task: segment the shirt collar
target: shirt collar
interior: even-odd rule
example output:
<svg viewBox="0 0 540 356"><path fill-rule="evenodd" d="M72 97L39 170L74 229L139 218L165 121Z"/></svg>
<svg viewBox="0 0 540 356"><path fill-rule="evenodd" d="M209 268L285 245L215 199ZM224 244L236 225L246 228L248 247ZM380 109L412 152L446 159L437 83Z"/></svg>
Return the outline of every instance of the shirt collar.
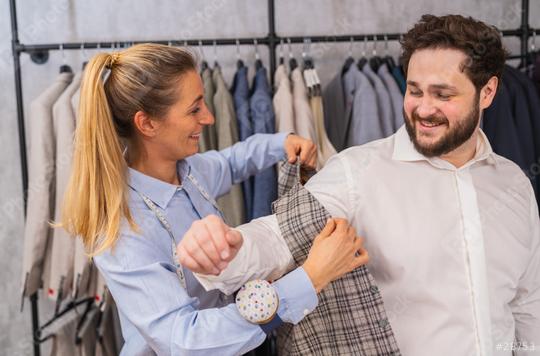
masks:
<svg viewBox="0 0 540 356"><path fill-rule="evenodd" d="M181 183L179 186L168 183L142 173L132 168L128 168L128 185L137 192L143 194L162 209L166 208L173 197L177 190L183 189L183 185L189 173L191 168L185 159L177 162L177 170Z"/></svg>
<svg viewBox="0 0 540 356"><path fill-rule="evenodd" d="M404 161L427 161L433 165L440 168L446 168L455 169L455 167L449 163L437 157L431 158L426 157L416 150L406 130L405 125L403 125L396 133L394 136L394 148L392 158L393 160ZM488 164L497 165L496 156L490 144L488 139L483 131L480 128L478 138L475 157L461 168L465 167L485 159Z"/></svg>

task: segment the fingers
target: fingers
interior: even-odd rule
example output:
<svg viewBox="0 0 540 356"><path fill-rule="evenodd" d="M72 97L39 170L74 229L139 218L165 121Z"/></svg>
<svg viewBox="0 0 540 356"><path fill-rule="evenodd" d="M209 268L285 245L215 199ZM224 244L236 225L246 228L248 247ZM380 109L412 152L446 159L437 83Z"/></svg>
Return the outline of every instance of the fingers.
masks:
<svg viewBox="0 0 540 356"><path fill-rule="evenodd" d="M222 260L229 258L230 254L228 241L226 239L225 234L228 232L229 228L218 216L214 215L210 215L205 218L201 220L206 226L207 231L211 232L210 236L215 247L217 253ZM216 263L220 261L214 261Z"/></svg>
<svg viewBox="0 0 540 356"><path fill-rule="evenodd" d="M235 230L229 230L225 235L225 237L230 247L230 253L229 257L224 259L224 261L229 262L235 257L237 253L240 249L243 243L243 238L240 232Z"/></svg>
<svg viewBox="0 0 540 356"><path fill-rule="evenodd" d="M286 145L285 148L286 153L288 158L288 162L292 164L293 163L296 161L297 157L297 152L298 148L297 146L293 144L294 145Z"/></svg>
<svg viewBox="0 0 540 356"><path fill-rule="evenodd" d="M354 258L353 261L353 269L357 268L363 265L366 265L369 261L369 255L368 251L364 248L362 247L358 250L359 254L359 255Z"/></svg>
<svg viewBox="0 0 540 356"><path fill-rule="evenodd" d="M301 164L309 168L314 168L316 167L317 155L317 149L316 145L312 142L308 140L305 140L301 146L300 154Z"/></svg>
<svg viewBox="0 0 540 356"><path fill-rule="evenodd" d="M336 227L336 219L331 218L329 219L328 219L326 224L322 231L321 231L317 237L318 238L322 238L330 236L334 231Z"/></svg>
<svg viewBox="0 0 540 356"><path fill-rule="evenodd" d="M197 242L195 230L200 228L200 226L193 226L183 238L177 249L179 260L182 264L191 270L193 266L199 273L206 274L218 274L219 270L201 248Z"/></svg>
<svg viewBox="0 0 540 356"><path fill-rule="evenodd" d="M186 268L190 270L195 273L207 274L202 266L199 265L186 251L182 249L182 250L179 249L177 253L179 259L179 263Z"/></svg>

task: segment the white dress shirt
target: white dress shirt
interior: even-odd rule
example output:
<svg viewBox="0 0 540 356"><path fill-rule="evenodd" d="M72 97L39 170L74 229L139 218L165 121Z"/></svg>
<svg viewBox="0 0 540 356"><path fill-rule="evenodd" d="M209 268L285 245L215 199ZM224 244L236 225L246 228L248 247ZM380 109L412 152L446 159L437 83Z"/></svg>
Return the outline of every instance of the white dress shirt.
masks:
<svg viewBox="0 0 540 356"><path fill-rule="evenodd" d="M361 146L352 147L335 156L305 186L333 216L347 218L364 239L371 258L368 266L381 290L387 313L403 355L419 356L426 355L511 355L513 346L519 355L540 355L540 233L538 209L530 182L514 163L494 153L484 133L480 131L475 157L459 169L439 158L427 158L416 151L405 129L401 127L395 135ZM244 237L244 243L237 256L220 276L196 276L207 289L217 288L229 294L248 280L255 278L277 278L294 266L293 259L282 236L275 216L268 216L238 227ZM523 344L513 344L516 336Z"/></svg>

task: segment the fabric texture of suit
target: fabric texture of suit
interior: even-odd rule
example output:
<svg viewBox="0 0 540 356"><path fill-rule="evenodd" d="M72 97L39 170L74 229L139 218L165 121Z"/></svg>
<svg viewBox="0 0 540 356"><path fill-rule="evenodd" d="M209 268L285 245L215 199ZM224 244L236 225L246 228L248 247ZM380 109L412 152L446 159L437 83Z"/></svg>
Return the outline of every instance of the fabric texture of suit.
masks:
<svg viewBox="0 0 540 356"><path fill-rule="evenodd" d="M403 111L403 105L404 99L402 94L394 78L388 69L387 65L383 64L379 68L377 72L378 75L382 80L388 91L392 105L393 119L393 132L395 132L404 124Z"/></svg>
<svg viewBox="0 0 540 356"><path fill-rule="evenodd" d="M371 141L383 138L384 132L379 119L379 111L375 92L368 79L361 71L359 71L356 65L352 65L345 74L343 78L346 107L346 115L350 117L350 121L349 130L347 136L347 147L364 144Z"/></svg>
<svg viewBox="0 0 540 356"><path fill-rule="evenodd" d="M49 223L54 217L55 176L55 142L53 124L53 105L72 80L73 73L61 73L52 85L31 103L29 119L29 140L28 157L29 183L27 213L24 238L23 283L23 292L24 296L32 295L41 287L47 253L51 246L49 242L51 231Z"/></svg>
<svg viewBox="0 0 540 356"><path fill-rule="evenodd" d="M313 114L308 100L307 91L302 74L299 68L295 68L291 74L295 123L295 127L299 136L309 139L314 142L317 142L317 139Z"/></svg>
<svg viewBox="0 0 540 356"><path fill-rule="evenodd" d="M234 103L236 114L239 137L242 142L253 134L253 129L250 115L249 100L249 87L247 75L248 68L242 65L237 71L234 76L233 85L231 90L233 94ZM244 200L246 222L252 220L253 208L253 177L251 177L242 182L242 188Z"/></svg>
<svg viewBox="0 0 540 356"><path fill-rule="evenodd" d="M215 126L217 134L217 149L220 150L231 146L238 141L238 132L237 121L232 97L226 85L219 68L213 69L213 80L215 88L214 102L216 122ZM238 184L234 184L229 193L219 198L217 202L220 206L229 225L234 226L240 225L245 221L244 202L242 187Z"/></svg>
<svg viewBox="0 0 540 356"><path fill-rule="evenodd" d="M394 122L392 103L388 91L382 81L373 70L369 64L363 65L362 71L370 81L375 91L379 114L378 120L381 122L381 126L383 130L384 136L382 137L387 137L395 133L393 128Z"/></svg>
<svg viewBox="0 0 540 356"><path fill-rule="evenodd" d="M323 91L324 118L326 131L329 139L333 146L339 152L346 148L347 148L347 133L349 129L350 115L346 115L345 101L342 75L341 70L330 82Z"/></svg>
<svg viewBox="0 0 540 356"><path fill-rule="evenodd" d="M319 295L319 306L295 326L287 324L278 329L278 350L281 355L401 355L387 317L380 292L366 266L362 266L330 284ZM300 165L285 163L282 167L283 172L279 184L280 198L272 205L282 234L297 265L301 265L307 257L313 240L323 229L330 215L312 194L300 184Z"/></svg>
<svg viewBox="0 0 540 356"><path fill-rule="evenodd" d="M275 119L267 76L266 68L262 67L257 70L257 72L255 76L250 99L250 107L254 133L262 133L266 134L275 133ZM253 195L253 206L252 219L271 214L271 204L277 197L277 173L274 167L269 167L256 175L254 178Z"/></svg>
<svg viewBox="0 0 540 356"><path fill-rule="evenodd" d="M81 79L81 73L79 72L74 76L73 80L57 100L53 107L53 123L56 140L56 159L55 220L57 222L61 220L61 211L65 189L68 183L71 172L71 168L76 120L71 101L72 97L80 87ZM49 297L53 299L70 297L73 283L73 275L75 244L75 238L67 233L66 229L60 228L55 228L52 235L51 268L48 292Z"/></svg>

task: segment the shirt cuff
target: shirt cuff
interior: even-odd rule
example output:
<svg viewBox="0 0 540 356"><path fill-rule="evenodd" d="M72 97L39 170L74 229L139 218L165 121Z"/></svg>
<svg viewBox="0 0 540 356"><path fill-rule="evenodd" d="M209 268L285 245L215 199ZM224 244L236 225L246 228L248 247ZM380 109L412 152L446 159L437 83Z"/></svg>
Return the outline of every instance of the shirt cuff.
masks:
<svg viewBox="0 0 540 356"><path fill-rule="evenodd" d="M270 155L277 157L279 157L278 161L280 161L287 158L286 155L284 144L286 139L289 134L292 134L292 132L285 132L281 133L277 133L272 135L270 147Z"/></svg>
<svg viewBox="0 0 540 356"><path fill-rule="evenodd" d="M297 324L306 316L315 309L318 304L318 297L311 281L302 267L298 268L284 276L273 284L277 292L279 300L279 305L277 313L282 320L289 323Z"/></svg>

